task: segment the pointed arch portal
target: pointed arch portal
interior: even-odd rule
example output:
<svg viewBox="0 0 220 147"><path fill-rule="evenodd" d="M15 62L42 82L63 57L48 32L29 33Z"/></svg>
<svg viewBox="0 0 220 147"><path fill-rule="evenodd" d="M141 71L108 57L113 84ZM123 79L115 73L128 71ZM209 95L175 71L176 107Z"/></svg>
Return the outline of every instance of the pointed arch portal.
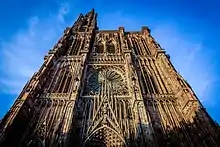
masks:
<svg viewBox="0 0 220 147"><path fill-rule="evenodd" d="M125 147L127 146L125 141L120 134L119 134L113 129L107 126L103 126L97 129L86 138L83 144L83 147L113 147L117 146L118 147Z"/></svg>

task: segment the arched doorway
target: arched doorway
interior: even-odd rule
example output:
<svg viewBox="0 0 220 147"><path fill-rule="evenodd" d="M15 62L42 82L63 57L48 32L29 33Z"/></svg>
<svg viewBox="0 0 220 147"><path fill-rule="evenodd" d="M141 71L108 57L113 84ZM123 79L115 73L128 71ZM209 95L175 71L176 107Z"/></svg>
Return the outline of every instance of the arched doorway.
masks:
<svg viewBox="0 0 220 147"><path fill-rule="evenodd" d="M92 133L88 136L83 145L83 147L126 147L126 143L122 137L116 131L109 127L105 126L104 126L97 129Z"/></svg>

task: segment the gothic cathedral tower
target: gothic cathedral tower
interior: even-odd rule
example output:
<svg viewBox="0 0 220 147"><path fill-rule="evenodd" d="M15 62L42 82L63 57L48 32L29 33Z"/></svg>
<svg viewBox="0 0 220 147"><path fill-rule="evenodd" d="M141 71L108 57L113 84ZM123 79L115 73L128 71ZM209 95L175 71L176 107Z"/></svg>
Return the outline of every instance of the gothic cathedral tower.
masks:
<svg viewBox="0 0 220 147"><path fill-rule="evenodd" d="M93 10L85 15L80 15L74 25L66 29L63 36L44 58L44 62L39 71L35 73L25 86L14 104L9 111L0 122L0 147L7 147L82 147L153 147L164 147L168 146L177 147L215 147L220 146L219 126L210 117L197 98L195 94L187 82L177 72L170 61L169 57L151 35L149 28L143 26L141 31L131 32L126 32L123 27L119 27L118 30L99 30L97 26L97 14Z"/></svg>

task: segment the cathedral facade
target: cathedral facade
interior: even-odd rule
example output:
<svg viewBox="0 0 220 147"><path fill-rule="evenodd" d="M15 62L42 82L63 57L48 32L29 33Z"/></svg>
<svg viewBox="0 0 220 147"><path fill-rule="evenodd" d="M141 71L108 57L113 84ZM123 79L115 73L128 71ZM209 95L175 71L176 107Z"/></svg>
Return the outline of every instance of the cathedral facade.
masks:
<svg viewBox="0 0 220 147"><path fill-rule="evenodd" d="M142 27L141 31L126 32L124 28L120 27L116 30L99 30L97 26L97 14L92 10L85 15L80 15L72 27L65 28L64 34L58 42L48 53L44 58L44 62L40 69L32 77L27 83L11 108L3 118L0 123L0 147L88 147L92 146L97 147L176 147L215 147L220 146L220 133L218 124L214 122L198 99L190 86L175 69L172 64L169 57L151 35L149 27Z"/></svg>

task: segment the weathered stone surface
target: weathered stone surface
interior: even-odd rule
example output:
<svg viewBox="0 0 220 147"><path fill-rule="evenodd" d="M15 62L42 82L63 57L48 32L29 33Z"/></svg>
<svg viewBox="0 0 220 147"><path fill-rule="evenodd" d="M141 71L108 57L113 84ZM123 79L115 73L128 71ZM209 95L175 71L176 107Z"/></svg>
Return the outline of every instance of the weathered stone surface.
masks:
<svg viewBox="0 0 220 147"><path fill-rule="evenodd" d="M64 32L63 36L54 47L48 53L45 57L45 61L42 66L25 86L21 93L10 110L0 122L0 147L12 147L16 146L25 147L59 147L86 146L120 146L143 147L147 146L152 147L180 146L189 147L215 147L220 146L219 137L220 139L219 127L210 117L197 98L188 83L177 73L165 52L151 35L149 27L142 27L141 31L127 32L124 27L119 27L118 30L97 30L97 14L93 10L85 15L80 15L72 27L68 27Z"/></svg>

